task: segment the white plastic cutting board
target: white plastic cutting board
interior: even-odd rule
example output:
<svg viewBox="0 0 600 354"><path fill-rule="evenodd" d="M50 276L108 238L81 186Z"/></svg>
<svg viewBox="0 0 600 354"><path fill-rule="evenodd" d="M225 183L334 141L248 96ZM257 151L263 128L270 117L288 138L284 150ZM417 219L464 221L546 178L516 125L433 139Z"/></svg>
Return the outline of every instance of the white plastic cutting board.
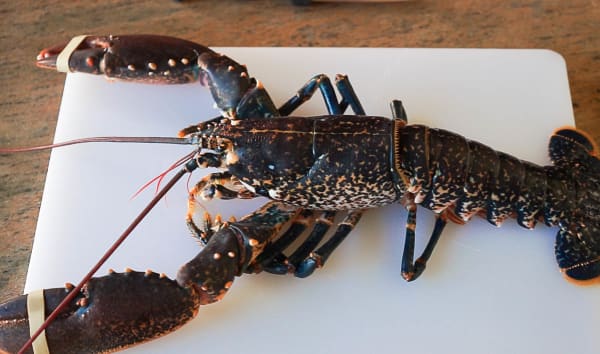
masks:
<svg viewBox="0 0 600 354"><path fill-rule="evenodd" d="M600 286L577 287L564 280L556 267L553 246L556 230L542 226L531 232L510 221L499 229L478 218L465 226L448 225L423 277L410 284L400 278L400 268L406 213L398 204L368 212L324 268L306 280L264 274L239 277L223 301L202 308L197 318L178 332L134 349L130 353L390 353L579 353L598 353L598 330L600 326ZM556 127L574 124L564 59L552 51L528 50L268 48L221 48L222 52L247 65L251 74L261 80L277 103L282 103L315 73L347 73L369 114L389 116L389 101L400 98L404 103L411 122L449 129L519 157L542 164L546 163L547 139ZM32 256L26 289L62 286L66 281L77 282L154 194L152 188L136 198L130 198L139 187L189 151L191 147L151 145L89 144L57 149L52 153ZM207 90L198 85L154 86L109 82L100 77L68 75L56 133L56 141L91 136L174 136L180 128L218 115ZM176 186L102 269L151 269L173 277L180 266L200 250L183 223L187 194L184 181ZM239 217L263 204L264 200L208 203L211 210ZM419 209L418 250L422 249L433 225L431 212ZM319 93L298 112L299 116L326 114ZM196 171L190 184L208 172Z"/></svg>

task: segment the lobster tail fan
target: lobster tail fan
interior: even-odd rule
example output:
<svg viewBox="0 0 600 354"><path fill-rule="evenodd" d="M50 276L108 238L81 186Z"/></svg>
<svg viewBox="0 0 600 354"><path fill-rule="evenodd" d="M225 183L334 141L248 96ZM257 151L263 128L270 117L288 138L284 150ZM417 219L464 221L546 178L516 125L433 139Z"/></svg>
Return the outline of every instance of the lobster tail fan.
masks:
<svg viewBox="0 0 600 354"><path fill-rule="evenodd" d="M561 229L557 236L555 248L556 256L558 264L561 270L568 279L578 282L600 281L600 240L600 229L597 222L595 225L587 225L576 228L565 229Z"/></svg>
<svg viewBox="0 0 600 354"><path fill-rule="evenodd" d="M580 282L594 280L600 280L600 162L598 148L588 136L573 128L563 128L556 131L551 138L549 149L552 162L561 169L564 167L572 178L572 186L574 201L574 209L566 215L557 236L555 250L558 264L568 279Z"/></svg>
<svg viewBox="0 0 600 354"><path fill-rule="evenodd" d="M549 148L549 155L554 165L561 166L567 166L572 167L576 165L580 165L581 162L592 171L600 172L600 167L599 152L598 148L591 138L585 133L574 128L561 128L554 132L550 139Z"/></svg>

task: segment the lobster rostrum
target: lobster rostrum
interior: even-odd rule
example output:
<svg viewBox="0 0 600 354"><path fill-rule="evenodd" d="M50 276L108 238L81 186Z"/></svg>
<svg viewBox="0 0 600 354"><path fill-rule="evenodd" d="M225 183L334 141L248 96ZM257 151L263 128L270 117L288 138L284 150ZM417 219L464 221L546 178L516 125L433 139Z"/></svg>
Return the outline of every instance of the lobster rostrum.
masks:
<svg viewBox="0 0 600 354"><path fill-rule="evenodd" d="M180 133L199 145L199 151L189 165L222 168L223 172L207 176L192 190L188 226L207 245L196 258L181 269L176 283L149 273L114 274L91 280L77 302L56 322L55 333L69 330L69 318L88 320L87 312L97 308L100 318L128 318L146 317L147 322L124 324L130 328L151 328L147 334L113 343L106 339L84 339L84 347L51 349L55 352L98 352L115 350L135 342L155 337L180 325L193 316L199 305L216 301L224 295L236 275L264 270L282 274L292 272L305 277L322 264L358 221L363 209L399 202L408 209L405 248L402 263L403 276L410 281L421 274L448 219L462 224L477 213L496 226L509 217L516 217L520 225L531 229L538 220L559 228L556 245L558 265L569 278L583 282L600 276L600 212L600 166L598 150L586 136L570 128L557 130L550 140L551 166L539 166L522 161L450 132L407 123L401 106L397 101L393 113L394 119L366 116L346 80L337 81L343 102L337 103L332 87L322 75L315 76L293 97L277 110L259 82L249 77L244 67L193 42L156 36L116 36L111 37L84 37L67 56L68 70L104 74L109 77L168 83L198 79L209 87L224 116L185 129ZM192 220L194 200L198 195L204 198L250 198L261 195L275 200L238 222L216 223L216 232L211 231L210 217L200 227ZM430 240L421 257L414 261L414 235L417 205L433 210L438 216ZM137 294L151 290L182 303L180 313L155 313L152 306L135 308L140 300ZM318 88L322 91L330 115L317 117L286 117ZM3 306L3 329L15 323L21 339L27 337L25 296ZM309 226L317 213L321 215L306 240L287 258L282 251ZM64 53L63 46L42 51L39 66L55 67L60 52ZM331 238L317 249L336 212L349 213ZM48 309L66 294L65 289L46 291ZM107 302L121 303L133 312L101 306L105 295ZM101 322L101 329L84 324L92 333L116 325ZM177 73L172 69L195 61L199 63ZM349 104L358 116L340 115ZM2 339L16 336L1 329ZM175 324L163 325L175 317ZM111 291L99 290L101 284Z"/></svg>

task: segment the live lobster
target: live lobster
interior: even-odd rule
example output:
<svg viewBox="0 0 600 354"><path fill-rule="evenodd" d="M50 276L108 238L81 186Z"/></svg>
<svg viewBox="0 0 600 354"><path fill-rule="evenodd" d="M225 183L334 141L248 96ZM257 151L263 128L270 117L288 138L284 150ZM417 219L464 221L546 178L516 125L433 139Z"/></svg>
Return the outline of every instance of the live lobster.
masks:
<svg viewBox="0 0 600 354"><path fill-rule="evenodd" d="M200 80L206 80L224 116L184 130L185 134L200 145L197 164L226 168L226 173L205 177L194 191L204 196L245 197L263 195L276 200L240 222L222 225L215 235L207 234L189 218L189 225L208 245L190 265L191 275L181 275L180 284L191 284L188 279L193 279L196 284L183 288L201 294L198 301L182 305L189 319L190 308L219 299L229 287L234 276L244 270L259 271L264 267L275 272L293 271L304 277L318 267L358 220L362 209L400 201L409 211L406 248L402 266L405 279L414 279L420 274L447 219L463 222L476 213L485 213L490 222L497 224L507 217L515 215L522 226L533 227L538 219L560 227L557 246L559 265L569 277L582 280L594 278L600 273L598 241L593 238L598 233L599 167L596 147L576 130L564 129L556 132L550 143L551 156L556 166L540 167L528 164L451 133L419 126L407 126L402 113L395 113L395 120L365 116L353 95L341 93L360 116L339 116L344 107L325 95L331 117L278 117L264 90L249 78L249 84L236 92L210 74L225 68L220 74L232 73L245 80L246 72L229 59L206 51L204 67L200 54ZM285 246L280 244L267 252L261 248L276 238L284 224L303 225L308 212L285 205L289 204L312 210L328 210L326 221L339 211L349 211L349 219L341 224L329 247L312 252L322 235L308 238L305 249L287 259L280 252ZM412 262L416 203L436 211L438 218L428 248L419 260ZM130 62L120 71L105 70L108 62L89 55L94 49L81 46L70 59L83 65L77 69L89 68L126 76L145 63ZM145 40L174 43L178 49L190 44L160 37L139 37L123 48L145 50L151 47ZM96 40L102 48L109 47L115 52L128 36ZM93 289L95 282L109 284L123 277L117 274L91 281L87 289ZM287 115L301 102L300 98L292 98L279 113ZM146 65L154 81L162 69L158 62ZM319 76L307 85L301 93L313 92L323 77ZM196 72L175 73L174 69L164 69L170 72L163 77L188 77ZM563 206L573 200L586 200L582 209ZM277 240L293 240L294 227ZM54 50L43 51L42 60L52 59ZM211 269L213 278L199 280L207 269ZM105 350L73 346L69 350ZM257 92L259 96L244 96L238 92ZM215 266L226 259L228 263L222 269ZM332 91L325 83L321 89ZM168 319L178 315L164 314ZM215 69L209 64L219 62ZM251 255L241 260L244 253Z"/></svg>

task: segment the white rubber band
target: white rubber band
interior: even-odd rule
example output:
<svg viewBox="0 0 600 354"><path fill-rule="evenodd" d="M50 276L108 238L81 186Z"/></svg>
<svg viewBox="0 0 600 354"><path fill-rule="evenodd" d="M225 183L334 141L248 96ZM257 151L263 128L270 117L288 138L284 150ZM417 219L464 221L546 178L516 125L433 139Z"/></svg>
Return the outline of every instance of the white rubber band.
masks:
<svg viewBox="0 0 600 354"><path fill-rule="evenodd" d="M44 290L43 289L30 292L27 297L27 306L29 321L30 335L33 335L45 320ZM32 346L34 354L50 354L44 329L33 343Z"/></svg>
<svg viewBox="0 0 600 354"><path fill-rule="evenodd" d="M72 54L77 48L89 35L80 35L72 38L71 40L61 52L58 56L56 62L56 68L58 72L63 72L67 73L71 71L69 65L69 60Z"/></svg>

